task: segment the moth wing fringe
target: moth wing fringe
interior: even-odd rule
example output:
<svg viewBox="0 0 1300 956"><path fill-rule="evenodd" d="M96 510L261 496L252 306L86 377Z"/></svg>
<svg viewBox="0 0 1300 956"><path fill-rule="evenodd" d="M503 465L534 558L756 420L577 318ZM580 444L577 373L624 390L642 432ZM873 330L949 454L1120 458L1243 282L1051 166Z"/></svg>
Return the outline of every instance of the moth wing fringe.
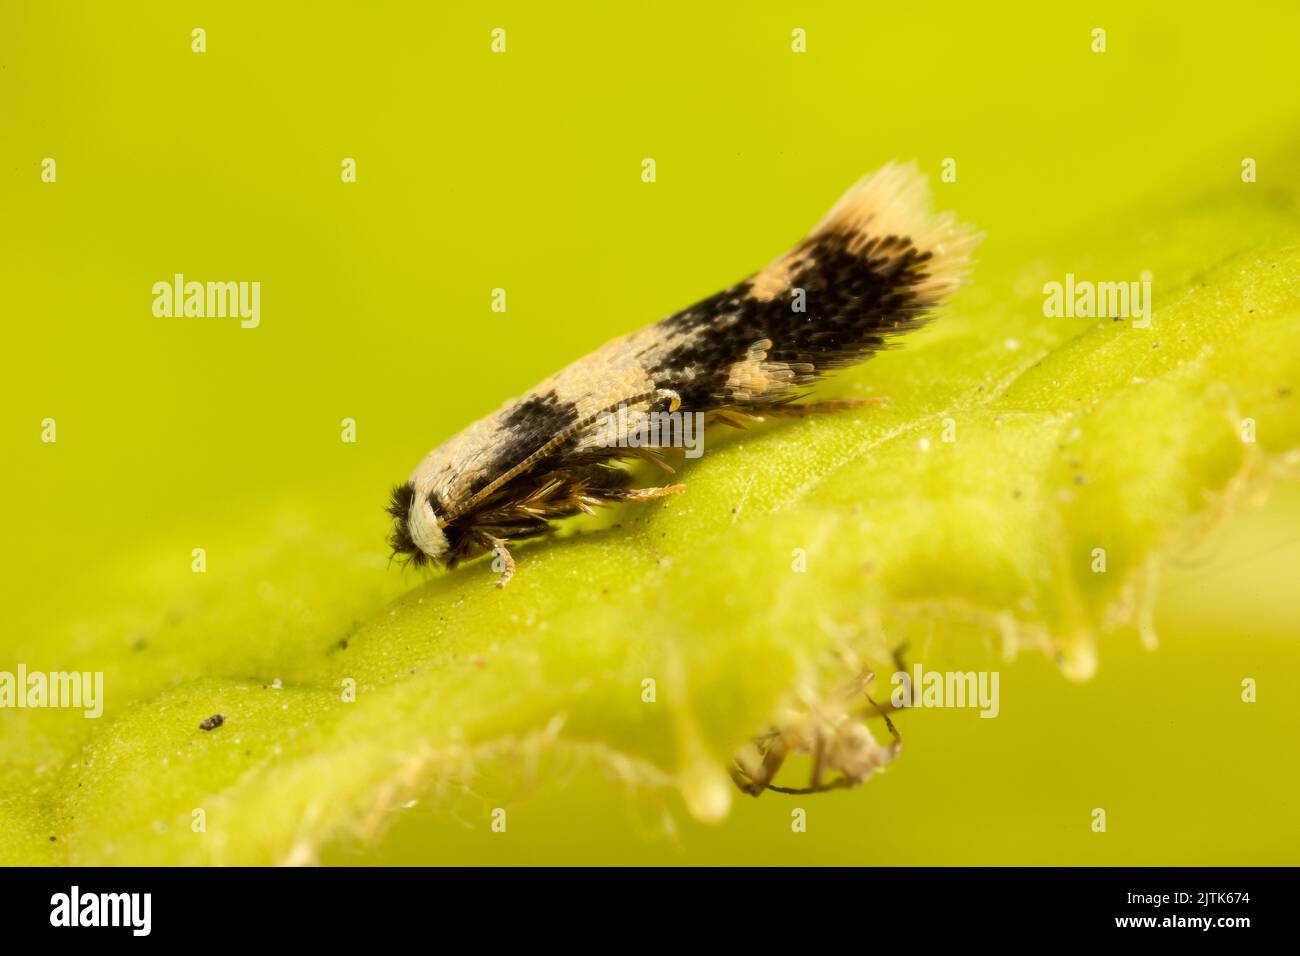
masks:
<svg viewBox="0 0 1300 956"><path fill-rule="evenodd" d="M967 280L974 251L985 236L973 227L959 221L953 212L935 214L932 210L928 179L915 162L890 162L871 174L864 176L845 193L815 227L811 235L817 237L831 232L850 235L850 249L865 249L872 240L895 236L908 239L920 250L930 253L925 281L915 288L919 295L932 304L955 292Z"/></svg>

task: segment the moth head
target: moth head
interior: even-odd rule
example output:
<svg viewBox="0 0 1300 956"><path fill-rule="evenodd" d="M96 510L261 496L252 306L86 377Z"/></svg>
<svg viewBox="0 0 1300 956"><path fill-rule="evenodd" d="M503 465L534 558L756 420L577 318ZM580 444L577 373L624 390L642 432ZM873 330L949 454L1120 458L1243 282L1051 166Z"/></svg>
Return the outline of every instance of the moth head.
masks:
<svg viewBox="0 0 1300 956"><path fill-rule="evenodd" d="M393 551L393 556L404 555L408 561L420 566L430 562L441 563L447 556L449 548L448 539L439 524L438 516L433 507L429 494L418 494L413 483L409 481L394 487L387 511L394 523L388 542Z"/></svg>

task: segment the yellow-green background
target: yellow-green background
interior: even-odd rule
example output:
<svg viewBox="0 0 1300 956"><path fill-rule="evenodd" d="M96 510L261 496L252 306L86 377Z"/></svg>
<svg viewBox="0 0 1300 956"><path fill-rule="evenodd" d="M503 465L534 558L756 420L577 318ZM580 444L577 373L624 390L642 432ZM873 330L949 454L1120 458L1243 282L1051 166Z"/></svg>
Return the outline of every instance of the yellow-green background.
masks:
<svg viewBox="0 0 1300 956"><path fill-rule="evenodd" d="M48 628L74 634L115 598L102 584L110 570L174 553L175 588L192 586L188 549L204 545L218 574L224 542L255 542L282 506L333 514L341 536L382 542L384 493L432 444L592 347L751 272L799 236L856 176L893 158L914 159L934 175L944 156L958 160L959 182L936 186L940 202L987 231L981 270L1004 277L1049 241L1238 177L1242 156L1258 160L1261 180L1296 137L1295 4L1099 4L991 9L968 4L489 4L471 12L455 4L74 3L0 3L0 262L5 314L0 406L5 542L0 567L0 668L11 669ZM1004 715L980 722L970 712L909 714L910 739L930 740L865 789L822 797L808 834L790 834L788 801L744 801L718 829L690 823L673 803L676 841L602 778L547 786L513 811L509 840L492 837L476 808L462 822L414 809L376 846L352 841L325 852L326 862L1295 863L1296 624L1294 593L1300 496L1283 488L1264 511L1238 519L1165 576L1155 654L1120 641L1102 645L1098 678L1076 686L1032 654L1003 671ZM261 281L262 326L152 317L150 285L179 271L196 280ZM377 602L417 583L393 568L355 583ZM1253 708L1236 701L1240 678L1267 673ZM1085 818L1099 804L1112 814L1109 834L1091 834ZM489 30L507 28L509 53L489 54ZM339 442L341 418L358 420L358 444ZM490 289L508 289L509 312L489 311ZM39 442L42 418L58 420L58 444ZM808 53L790 53L791 28L808 30ZM357 159L358 183L340 183L341 158ZM206 28L208 53L190 52L191 28ZM642 157L658 161L658 183L640 182ZM1091 28L1107 29L1108 52L1090 52ZM40 161L56 158L58 183L40 182Z"/></svg>

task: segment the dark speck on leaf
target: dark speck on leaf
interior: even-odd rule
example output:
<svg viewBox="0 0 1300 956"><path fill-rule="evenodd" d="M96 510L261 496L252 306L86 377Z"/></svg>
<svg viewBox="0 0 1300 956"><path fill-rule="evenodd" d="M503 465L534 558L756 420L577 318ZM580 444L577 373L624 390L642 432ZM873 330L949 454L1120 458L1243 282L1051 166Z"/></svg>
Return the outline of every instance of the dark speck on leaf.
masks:
<svg viewBox="0 0 1300 956"><path fill-rule="evenodd" d="M221 714L214 714L201 722L199 726L203 731L210 731L219 727L225 723L225 717Z"/></svg>

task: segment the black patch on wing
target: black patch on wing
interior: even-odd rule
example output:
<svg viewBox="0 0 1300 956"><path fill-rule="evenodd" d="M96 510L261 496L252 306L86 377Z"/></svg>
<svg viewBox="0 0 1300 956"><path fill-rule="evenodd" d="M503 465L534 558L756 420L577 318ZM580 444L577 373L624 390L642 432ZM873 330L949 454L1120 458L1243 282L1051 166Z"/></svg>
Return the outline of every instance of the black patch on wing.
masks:
<svg viewBox="0 0 1300 956"><path fill-rule="evenodd" d="M675 389L687 409L705 409L726 403L726 383L730 366L746 357L752 343L766 338L772 342L768 360L813 367L811 372L796 375L795 384L806 384L828 371L863 361L871 352L887 347L885 336L914 328L929 304L920 300L915 288L927 277L923 266L932 254L919 251L905 236L876 237L854 249L855 235L830 231L805 240L790 253L810 257L810 263L792 274L789 288L805 290L805 312L794 312L790 292L765 302L747 295L754 281L749 279L668 317L661 323L668 332L690 332L691 338L657 362L649 371L659 387Z"/></svg>
<svg viewBox="0 0 1300 956"><path fill-rule="evenodd" d="M554 391L519 402L502 420L506 437L482 471L470 484L470 494L475 493L500 475L526 458L579 420L577 406L572 403L560 401ZM554 455L547 458L558 458L577 443L580 437L575 435L571 441L556 449Z"/></svg>

